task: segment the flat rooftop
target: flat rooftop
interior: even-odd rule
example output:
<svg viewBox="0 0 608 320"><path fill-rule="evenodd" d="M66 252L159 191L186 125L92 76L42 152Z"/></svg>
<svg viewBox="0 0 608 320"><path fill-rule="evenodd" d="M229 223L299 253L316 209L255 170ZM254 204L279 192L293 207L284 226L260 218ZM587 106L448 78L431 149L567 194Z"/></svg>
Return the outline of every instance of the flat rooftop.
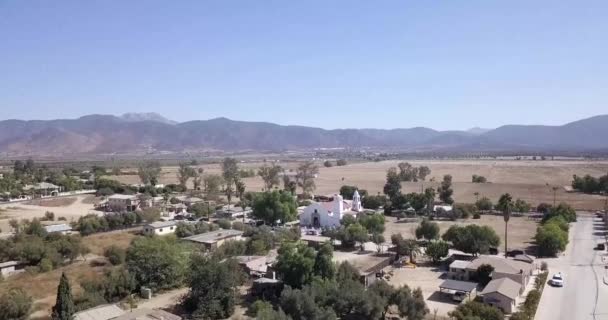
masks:
<svg viewBox="0 0 608 320"><path fill-rule="evenodd" d="M201 234L196 235L184 238L186 240L199 243L212 244L218 241L225 239L241 236L243 232L238 230L234 230L230 229L231 230L218 230Z"/></svg>

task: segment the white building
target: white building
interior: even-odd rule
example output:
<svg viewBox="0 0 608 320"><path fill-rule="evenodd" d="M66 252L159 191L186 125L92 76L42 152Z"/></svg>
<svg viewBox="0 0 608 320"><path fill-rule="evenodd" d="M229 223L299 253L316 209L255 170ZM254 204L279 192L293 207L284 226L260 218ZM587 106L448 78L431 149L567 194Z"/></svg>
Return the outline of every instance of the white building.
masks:
<svg viewBox="0 0 608 320"><path fill-rule="evenodd" d="M158 221L144 226L143 231L144 234L149 235L162 235L173 234L175 231L177 225L177 221Z"/></svg>
<svg viewBox="0 0 608 320"><path fill-rule="evenodd" d="M341 195L336 194L333 196L333 200L329 202L314 202L305 208L300 216L300 227L310 227L320 228L339 227L342 219L346 215L351 215L356 218L357 214L362 211L361 199L357 190L353 196L353 200L344 200Z"/></svg>
<svg viewBox="0 0 608 320"><path fill-rule="evenodd" d="M72 233L73 229L72 228L69 224L55 224L51 225L48 225L44 226L45 231L50 234L53 233L58 233L63 235L67 235Z"/></svg>
<svg viewBox="0 0 608 320"><path fill-rule="evenodd" d="M123 208L127 211L134 211L139 207L138 199L136 195L132 195L114 194L108 198L108 206L111 208L117 208L123 209Z"/></svg>

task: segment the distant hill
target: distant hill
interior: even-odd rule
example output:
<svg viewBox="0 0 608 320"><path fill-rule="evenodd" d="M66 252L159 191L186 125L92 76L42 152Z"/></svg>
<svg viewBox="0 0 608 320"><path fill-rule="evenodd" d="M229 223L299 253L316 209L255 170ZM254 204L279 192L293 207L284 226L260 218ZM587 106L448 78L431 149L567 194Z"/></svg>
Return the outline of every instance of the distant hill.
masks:
<svg viewBox="0 0 608 320"><path fill-rule="evenodd" d="M252 122L236 121L224 118L176 123L156 114L126 114L120 117L109 115L90 115L75 119L50 120L46 121L36 120L29 121L13 120L0 121L0 152L6 155L48 155L81 154L132 153L155 151L167 151L172 152L213 150L236 151L273 151L324 148L357 148L364 147L397 149L405 151L454 151L467 152L531 150L536 151L583 151L608 150L608 115L598 116L558 126L545 126L509 125L482 132L483 129L463 131L438 131L422 127L386 130L378 129L344 129L330 130L300 126L285 126L264 122Z"/></svg>

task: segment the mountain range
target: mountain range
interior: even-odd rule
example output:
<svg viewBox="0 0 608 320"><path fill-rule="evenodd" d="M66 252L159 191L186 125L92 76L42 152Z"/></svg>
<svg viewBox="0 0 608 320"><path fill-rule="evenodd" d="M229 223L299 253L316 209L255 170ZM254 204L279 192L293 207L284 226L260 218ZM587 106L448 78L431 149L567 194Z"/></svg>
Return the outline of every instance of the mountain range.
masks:
<svg viewBox="0 0 608 320"><path fill-rule="evenodd" d="M608 115L601 115L558 126L530 125L508 125L493 129L474 128L466 131L439 131L422 127L403 129L340 129L330 130L301 126L286 126L263 122L236 121L224 118L177 123L154 113L140 114L126 114L122 116L104 115L90 115L75 119L45 120L10 120L0 121L0 151L5 155L47 155L133 153L156 151L176 152L213 150L232 151L276 151L324 148L369 148L421 152L503 152L516 151L563 152L604 151L608 149Z"/></svg>

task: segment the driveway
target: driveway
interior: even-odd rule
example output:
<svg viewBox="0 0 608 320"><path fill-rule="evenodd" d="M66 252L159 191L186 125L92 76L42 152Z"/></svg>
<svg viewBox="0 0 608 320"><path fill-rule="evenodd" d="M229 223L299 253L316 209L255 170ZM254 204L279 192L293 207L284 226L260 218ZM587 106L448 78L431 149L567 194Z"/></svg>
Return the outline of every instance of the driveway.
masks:
<svg viewBox="0 0 608 320"><path fill-rule="evenodd" d="M603 281L606 274L606 252L594 251L595 244L605 241L605 229L601 220L590 214L583 213L578 216L578 222L571 224L570 241L565 254L555 259L547 259L550 276L559 271L564 275L565 283L564 288L555 288L547 285L543 293L535 320L553 320L557 319L570 320L574 319L581 320L608 320L608 285Z"/></svg>

